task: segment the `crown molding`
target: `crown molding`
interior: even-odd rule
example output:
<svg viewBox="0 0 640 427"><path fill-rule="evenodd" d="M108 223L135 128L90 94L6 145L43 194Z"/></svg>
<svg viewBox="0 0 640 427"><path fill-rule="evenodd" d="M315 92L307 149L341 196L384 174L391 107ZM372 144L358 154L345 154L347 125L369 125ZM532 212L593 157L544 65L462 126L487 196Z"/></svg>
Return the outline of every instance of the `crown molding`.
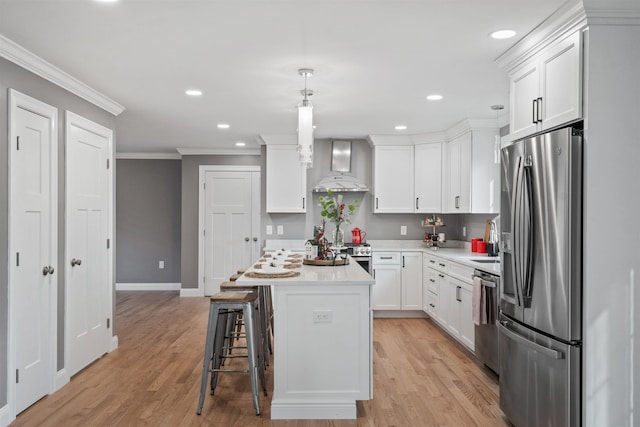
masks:
<svg viewBox="0 0 640 427"><path fill-rule="evenodd" d="M430 133L412 135L411 138L414 145L418 145L431 143L446 142L447 138L445 132L434 132Z"/></svg>
<svg viewBox="0 0 640 427"><path fill-rule="evenodd" d="M176 149L181 156L190 155L243 155L260 156L260 149L239 149L222 149L212 148L208 149L196 148L184 148L180 147Z"/></svg>
<svg viewBox="0 0 640 427"><path fill-rule="evenodd" d="M62 88L78 96L116 116L122 113L126 108L123 106L53 65L4 36L0 34L0 56L37 75Z"/></svg>
<svg viewBox="0 0 640 427"><path fill-rule="evenodd" d="M413 145L413 143L411 135L368 135L366 139L371 146L400 146Z"/></svg>
<svg viewBox="0 0 640 427"><path fill-rule="evenodd" d="M154 153L132 152L116 152L116 159L133 159L156 160L179 160L182 156L178 153Z"/></svg>
<svg viewBox="0 0 640 427"><path fill-rule="evenodd" d="M261 134L256 137L256 140L259 145L297 145L297 135L293 134L277 134L265 135Z"/></svg>

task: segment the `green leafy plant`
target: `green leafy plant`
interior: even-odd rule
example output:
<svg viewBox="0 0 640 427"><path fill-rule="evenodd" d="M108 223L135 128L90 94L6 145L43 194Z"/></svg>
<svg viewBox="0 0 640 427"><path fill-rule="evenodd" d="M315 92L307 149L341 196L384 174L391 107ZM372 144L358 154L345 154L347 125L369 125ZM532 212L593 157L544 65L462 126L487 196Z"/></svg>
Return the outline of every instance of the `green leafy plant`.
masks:
<svg viewBox="0 0 640 427"><path fill-rule="evenodd" d="M319 201L322 209L320 213L322 217L327 219L332 222L338 227L344 222L349 223L350 222L349 217L355 212L356 208L359 204L359 199L354 199L353 204L344 204L342 195L334 196L329 189L326 196L320 196Z"/></svg>

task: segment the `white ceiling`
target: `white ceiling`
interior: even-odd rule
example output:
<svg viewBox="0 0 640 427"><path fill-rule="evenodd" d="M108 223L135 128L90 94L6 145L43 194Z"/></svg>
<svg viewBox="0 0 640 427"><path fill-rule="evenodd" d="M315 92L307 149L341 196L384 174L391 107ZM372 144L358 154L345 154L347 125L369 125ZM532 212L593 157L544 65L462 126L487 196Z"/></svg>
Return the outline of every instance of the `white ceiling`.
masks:
<svg viewBox="0 0 640 427"><path fill-rule="evenodd" d="M562 5L566 0L122 0L116 3L101 3L90 0L0 0L0 33L127 108L117 119L117 152L175 152L175 147L231 149L236 141L245 141L248 148L257 148L257 134L296 134L297 107L305 81L296 71L301 67L315 68L315 75L308 80L308 88L313 90L315 138L345 137L352 138L373 134L413 134L443 131L465 118L496 118L490 104L508 104L508 80L493 60ZM487 34L503 27L516 30L519 35L509 40L492 40ZM183 92L188 88L197 88L205 92L201 98L188 98ZM430 93L441 93L444 99L435 103L424 98ZM217 129L216 125L223 122L232 125L228 130ZM395 125L406 124L407 130L400 132L393 130Z"/></svg>

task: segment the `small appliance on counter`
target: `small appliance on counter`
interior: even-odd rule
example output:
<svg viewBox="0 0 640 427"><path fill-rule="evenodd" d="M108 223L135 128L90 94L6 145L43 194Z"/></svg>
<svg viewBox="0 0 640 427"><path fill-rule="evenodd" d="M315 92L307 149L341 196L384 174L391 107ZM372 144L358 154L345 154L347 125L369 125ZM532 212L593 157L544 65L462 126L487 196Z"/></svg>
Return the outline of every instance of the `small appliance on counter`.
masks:
<svg viewBox="0 0 640 427"><path fill-rule="evenodd" d="M366 232L357 227L352 230L352 244L356 245L363 244L365 241L366 236Z"/></svg>

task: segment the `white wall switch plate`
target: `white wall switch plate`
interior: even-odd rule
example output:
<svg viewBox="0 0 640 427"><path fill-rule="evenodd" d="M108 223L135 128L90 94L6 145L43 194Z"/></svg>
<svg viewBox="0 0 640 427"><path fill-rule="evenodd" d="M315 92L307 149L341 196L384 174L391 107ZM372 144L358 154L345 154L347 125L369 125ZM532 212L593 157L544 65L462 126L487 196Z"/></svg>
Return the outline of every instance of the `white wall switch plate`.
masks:
<svg viewBox="0 0 640 427"><path fill-rule="evenodd" d="M163 261L159 261L159 269L164 269L165 267L165 262Z"/></svg>
<svg viewBox="0 0 640 427"><path fill-rule="evenodd" d="M271 225L266 225L266 234L268 235L272 235L273 233L273 226Z"/></svg>
<svg viewBox="0 0 640 427"><path fill-rule="evenodd" d="M466 237L466 226L463 226L462 229L462 236L465 237Z"/></svg>
<svg viewBox="0 0 640 427"><path fill-rule="evenodd" d="M313 315L313 323L332 323L333 319L333 311L331 310L314 310L312 311Z"/></svg>
<svg viewBox="0 0 640 427"><path fill-rule="evenodd" d="M403 235L407 235L407 226L401 226L400 234Z"/></svg>
<svg viewBox="0 0 640 427"><path fill-rule="evenodd" d="M277 235L283 235L284 233L284 229L283 225L277 225Z"/></svg>

